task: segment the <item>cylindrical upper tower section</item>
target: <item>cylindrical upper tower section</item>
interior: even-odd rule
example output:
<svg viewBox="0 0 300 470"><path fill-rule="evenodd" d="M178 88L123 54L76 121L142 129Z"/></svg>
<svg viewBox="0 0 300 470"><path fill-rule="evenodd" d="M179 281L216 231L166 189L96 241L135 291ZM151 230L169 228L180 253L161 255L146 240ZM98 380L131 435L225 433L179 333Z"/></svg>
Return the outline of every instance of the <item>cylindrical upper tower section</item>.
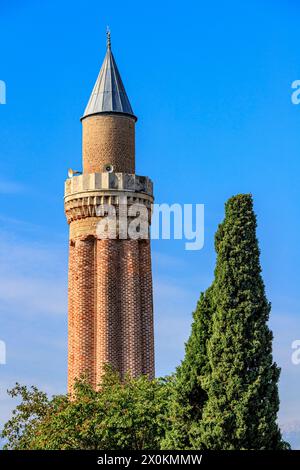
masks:
<svg viewBox="0 0 300 470"><path fill-rule="evenodd" d="M132 109L113 55L111 49L110 34L108 31L107 36L107 51L99 74L83 116L81 119L83 128L83 173L97 173L107 171L106 166L111 165L111 171L123 173L135 173L135 123L137 119L134 114Z"/></svg>
<svg viewBox="0 0 300 470"><path fill-rule="evenodd" d="M100 113L85 117L82 121L82 138L83 170L84 173L95 173L104 172L107 165L112 165L114 172L127 173L135 173L135 119L131 115L111 113Z"/></svg>

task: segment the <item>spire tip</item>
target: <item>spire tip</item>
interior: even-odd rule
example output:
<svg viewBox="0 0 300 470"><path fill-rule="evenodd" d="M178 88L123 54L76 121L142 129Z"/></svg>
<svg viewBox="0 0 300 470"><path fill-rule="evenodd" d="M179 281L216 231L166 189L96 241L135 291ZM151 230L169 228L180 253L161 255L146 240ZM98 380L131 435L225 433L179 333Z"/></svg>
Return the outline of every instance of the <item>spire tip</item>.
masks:
<svg viewBox="0 0 300 470"><path fill-rule="evenodd" d="M107 40L107 48L110 49L111 47L111 35L110 30L108 25L107 28L106 32Z"/></svg>

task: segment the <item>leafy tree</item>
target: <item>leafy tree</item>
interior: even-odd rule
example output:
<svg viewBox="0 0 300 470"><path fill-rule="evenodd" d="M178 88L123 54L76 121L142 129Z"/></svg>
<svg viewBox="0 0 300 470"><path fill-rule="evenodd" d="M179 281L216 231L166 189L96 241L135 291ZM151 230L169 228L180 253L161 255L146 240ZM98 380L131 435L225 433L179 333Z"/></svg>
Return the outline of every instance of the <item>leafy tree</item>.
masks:
<svg viewBox="0 0 300 470"><path fill-rule="evenodd" d="M256 236L256 217L253 210L252 196L242 194L229 199L225 207L225 217L216 234L215 243L217 258L213 291L213 306L214 310L211 335L207 345L209 365L209 373L200 379L201 385L208 395L204 407L198 436L194 441L193 446L211 449L281 449L287 446L282 440L276 420L279 406L278 383L280 371L272 357L272 334L267 325L270 311L270 305L266 298L259 258L260 253Z"/></svg>
<svg viewBox="0 0 300 470"><path fill-rule="evenodd" d="M6 423L0 437L6 440L7 444L3 447L6 449L18 449L20 450L29 449L34 435L40 423L47 415L51 407L51 403L45 393L38 390L34 385L30 388L21 385L17 383L15 387L7 393L13 398L18 398L22 401L13 411L11 419ZM55 397L52 404L61 398Z"/></svg>
<svg viewBox="0 0 300 470"><path fill-rule="evenodd" d="M123 449L158 449L165 430L165 421L164 416L168 405L169 389L168 381L156 379L151 381L145 376L134 379L128 376L122 384L117 373L108 368L100 391L96 391L85 381L77 381L72 399L67 396L56 396L49 400L44 393L40 392L35 388L29 389L17 385L9 394L14 397L20 396L22 401L17 407L10 421L5 424L2 436L7 442L5 449L102 449L106 450Z"/></svg>

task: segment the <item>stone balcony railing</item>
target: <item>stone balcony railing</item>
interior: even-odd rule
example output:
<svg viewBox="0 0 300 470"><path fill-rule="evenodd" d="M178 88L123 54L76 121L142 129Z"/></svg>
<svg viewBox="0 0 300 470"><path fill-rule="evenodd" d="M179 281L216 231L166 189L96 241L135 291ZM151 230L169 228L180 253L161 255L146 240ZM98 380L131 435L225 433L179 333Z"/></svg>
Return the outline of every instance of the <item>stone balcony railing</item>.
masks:
<svg viewBox="0 0 300 470"><path fill-rule="evenodd" d="M116 191L127 192L144 193L149 196L153 196L153 184L150 178L133 174L119 173L111 173L106 172L102 173L98 173L84 174L70 178L65 181L65 199L69 196L73 196L77 193L99 192Z"/></svg>

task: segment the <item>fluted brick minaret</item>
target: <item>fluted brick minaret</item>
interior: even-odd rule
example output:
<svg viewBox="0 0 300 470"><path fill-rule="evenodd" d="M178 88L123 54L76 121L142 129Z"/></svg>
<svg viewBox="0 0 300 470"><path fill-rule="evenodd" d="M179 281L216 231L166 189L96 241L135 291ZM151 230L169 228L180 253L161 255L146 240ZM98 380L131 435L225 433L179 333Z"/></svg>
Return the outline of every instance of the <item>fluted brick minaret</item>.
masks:
<svg viewBox="0 0 300 470"><path fill-rule="evenodd" d="M71 393L74 381L84 373L93 386L97 387L101 382L104 364L109 363L120 372L122 378L127 371L134 376L146 373L151 379L154 375L154 348L151 258L149 230L137 238L119 236L106 238L99 234L99 223L107 214L107 204L115 209L117 216L125 213L128 223L133 219L127 209L137 204L146 209L147 219L150 223L153 198L152 182L149 178L135 175L135 119L111 50L110 37L108 32L106 55L87 107L82 118L83 134L83 173L74 177L71 173L65 184L65 213L70 226L69 247L69 297L68 318L69 326L68 389Z"/></svg>

